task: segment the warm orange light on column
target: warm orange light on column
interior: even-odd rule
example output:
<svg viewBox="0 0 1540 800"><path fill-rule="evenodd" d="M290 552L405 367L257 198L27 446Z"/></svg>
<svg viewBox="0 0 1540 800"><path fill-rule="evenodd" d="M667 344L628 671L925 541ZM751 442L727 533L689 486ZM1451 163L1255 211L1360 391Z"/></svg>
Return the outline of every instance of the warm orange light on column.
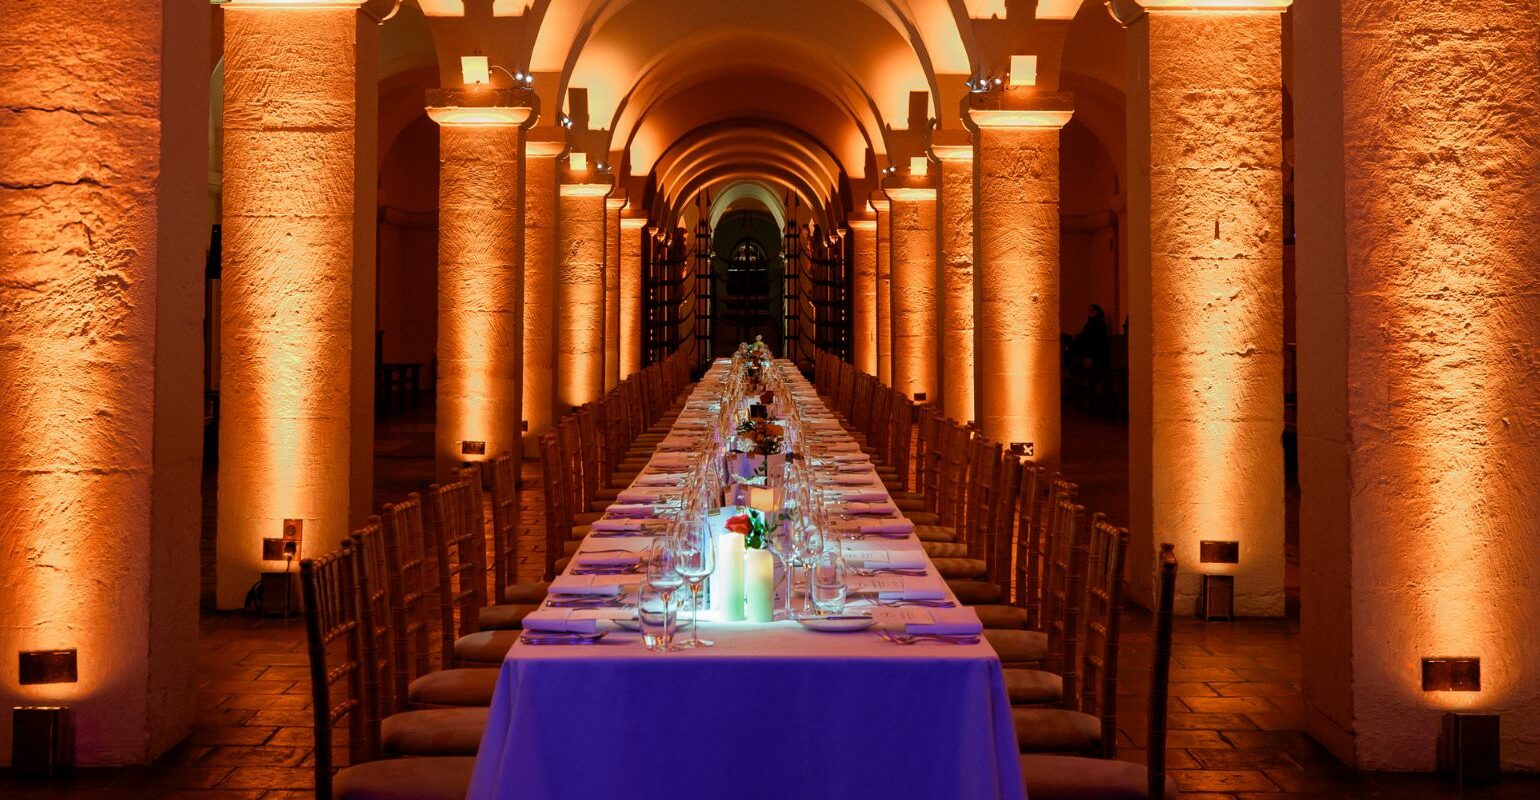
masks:
<svg viewBox="0 0 1540 800"><path fill-rule="evenodd" d="M1133 325L1148 337L1148 348L1136 348L1135 380L1145 385L1132 417L1133 437L1147 454L1131 465L1131 478L1149 482L1147 527L1136 562L1153 557L1159 542L1174 542L1180 553L1197 554L1201 539L1239 541L1239 564L1201 564L1187 557L1178 590L1178 608L1191 609L1198 589L1196 572L1235 575L1235 611L1242 615L1283 615L1284 609L1282 201L1282 41L1279 8L1246 11L1229 2L1223 13L1153 10L1130 33L1148 42L1148 125L1129 128L1148 151L1148 203L1135 202L1131 231L1148 257L1148 284L1135 280Z"/></svg>
<svg viewBox="0 0 1540 800"><path fill-rule="evenodd" d="M524 290L522 415L528 429L524 438L526 455L535 455L538 438L553 425L555 417L557 244L556 232L558 211L557 182L557 157L566 149L563 143L543 138L532 138L526 143L524 199L525 221L524 257Z"/></svg>
<svg viewBox="0 0 1540 800"><path fill-rule="evenodd" d="M938 311L936 281L937 275L936 190L922 178L906 177L900 182L896 176L889 181L899 184L885 190L891 205L892 385L898 391L916 402L934 402L937 398L937 369L936 364Z"/></svg>
<svg viewBox="0 0 1540 800"><path fill-rule="evenodd" d="M462 462L487 460L499 453L520 451L520 376L518 372L521 337L520 217L523 203L518 181L523 124L532 108L519 105L518 92L483 88L473 92L445 91L431 93L428 115L440 125L438 328L436 387L436 468L441 480Z"/></svg>
<svg viewBox="0 0 1540 800"><path fill-rule="evenodd" d="M892 329L891 252L891 209L889 201L885 198L873 197L869 202L876 216L875 331L877 369L874 373L881 383L892 386Z"/></svg>
<svg viewBox="0 0 1540 800"><path fill-rule="evenodd" d="M618 384L621 374L621 295L622 287L621 272L621 214L627 203L623 190L620 196L611 196L606 199L605 212L605 337L604 342L605 364L605 391L612 389Z"/></svg>
<svg viewBox="0 0 1540 800"><path fill-rule="evenodd" d="M303 555L317 555L336 547L349 530L355 344L355 309L373 303L373 292L360 298L357 272L373 276L372 249L372 176L363 173L358 154L371 152L375 120L360 115L359 93L373 90L375 21L360 18L358 2L290 3L237 2L223 6L225 39L221 395L218 535L218 601L221 608L240 608L260 571L283 564L262 561L262 538L281 536L285 519L304 520ZM357 349L358 357L372 360L369 347Z"/></svg>
<svg viewBox="0 0 1540 800"><path fill-rule="evenodd" d="M851 249L852 259L852 352L855 369L875 376L877 370L876 329L876 217L870 213L850 219L849 224L853 236Z"/></svg>
<svg viewBox="0 0 1540 800"><path fill-rule="evenodd" d="M0 41L0 305L0 604L0 763L12 754L11 707L66 704L73 712L75 758L80 766L147 763L185 736L193 719L197 678L200 502L204 260L207 235L208 9L146 1L112 6L75 2L9 5ZM76 650L77 680L64 683L20 684L20 651Z"/></svg>
<svg viewBox="0 0 1540 800"><path fill-rule="evenodd" d="M1540 761L1540 581L1540 483L1533 478L1540 470L1540 293L1535 276L1540 257L1540 146L1537 142L1540 16L1535 3L1302 2L1293 9L1294 42L1308 45L1313 61L1296 64L1298 129L1300 442L1303 677L1307 730L1353 765L1374 770L1431 770L1442 711L1461 708L1501 714L1503 768L1528 771ZM1422 692L1420 660L1443 655L1480 658L1480 692Z"/></svg>
<svg viewBox="0 0 1540 800"><path fill-rule="evenodd" d="M1038 95L1024 88L971 96L970 120L977 129L977 216L978 262L975 266L978 417L985 435L1008 445L1020 445L1037 463L1053 467L1060 461L1059 131L1071 116L1066 95Z"/></svg>
<svg viewBox="0 0 1540 800"><path fill-rule="evenodd" d="M556 322L557 384L557 416L600 397L604 394L606 303L605 246L605 200L612 187L607 183L563 183L560 187L560 208L556 247L560 258L557 275L556 305L559 310Z"/></svg>
<svg viewBox="0 0 1540 800"><path fill-rule="evenodd" d="M974 167L973 145L969 144L933 145L932 151L938 160L940 173L938 199L940 337L939 346L942 356L939 361L942 408L946 417L966 423L975 420L975 383L974 262L975 258Z"/></svg>
<svg viewBox="0 0 1540 800"><path fill-rule="evenodd" d="M642 288L642 231L648 220L642 216L623 216L621 220L620 265L620 378L624 379L640 371L642 367L643 303Z"/></svg>

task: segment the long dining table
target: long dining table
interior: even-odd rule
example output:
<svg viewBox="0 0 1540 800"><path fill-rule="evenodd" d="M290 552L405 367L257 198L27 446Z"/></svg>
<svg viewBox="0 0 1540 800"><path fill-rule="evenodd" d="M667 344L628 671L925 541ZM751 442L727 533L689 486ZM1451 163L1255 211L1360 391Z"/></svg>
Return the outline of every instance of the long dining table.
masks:
<svg viewBox="0 0 1540 800"><path fill-rule="evenodd" d="M811 631L792 619L766 623L700 622L700 628L716 646L660 653L645 649L640 634L618 629L592 644L515 644L503 662L470 789L470 798L676 799L947 798L1024 798L1017 746L1000 660L987 642L898 644L869 631L839 633ZM663 475L675 474L714 414L729 364L719 360L694 388L679 418L643 471L608 514L600 529L632 527L638 498L666 506L670 500ZM908 525L909 536L839 541L848 558L880 558L924 567L924 576L850 578L850 608L902 606L906 598L926 601L918 609L957 602ZM814 464L859 464L860 450L789 361L776 361L791 396L809 426L819 426L818 441L803 454ZM611 593L616 579L578 575L586 552L613 551L623 538L587 536L551 591ZM863 498L863 512L888 511L867 524L902 531L907 526L874 470L865 487L843 480L827 490Z"/></svg>

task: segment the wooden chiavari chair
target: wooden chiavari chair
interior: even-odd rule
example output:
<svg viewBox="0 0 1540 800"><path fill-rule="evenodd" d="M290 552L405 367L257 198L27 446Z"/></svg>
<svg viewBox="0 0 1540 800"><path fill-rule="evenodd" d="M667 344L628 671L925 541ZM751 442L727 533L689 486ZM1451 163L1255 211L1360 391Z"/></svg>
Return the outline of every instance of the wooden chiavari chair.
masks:
<svg viewBox="0 0 1540 800"><path fill-rule="evenodd" d="M1020 757L1020 766L1027 795L1034 800L1079 800L1083 798L1097 798L1101 800L1177 800L1177 785L1165 774L1169 667L1172 650L1173 609L1177 564L1172 546L1164 543L1160 551L1157 603L1154 625L1154 654L1151 677L1148 719L1147 764L1075 756L1028 754Z"/></svg>
<svg viewBox="0 0 1540 800"><path fill-rule="evenodd" d="M405 710L405 698L397 696L393 690L393 648L386 542L379 518L373 516L368 524L353 532L349 540L354 555L357 621L364 635L361 648L364 695L358 699L364 710L370 760L382 756L474 756L487 722L488 708L481 707Z"/></svg>
<svg viewBox="0 0 1540 800"><path fill-rule="evenodd" d="M368 729L364 686L365 660L363 652L364 635L357 611L358 592L351 544L340 550L317 559L303 559L300 570L310 668L314 732L315 794L322 800L360 800L400 792L427 800L463 798L468 790L475 759L471 757L418 758L370 761L372 737ZM349 766L335 772L334 730L341 724L348 732Z"/></svg>

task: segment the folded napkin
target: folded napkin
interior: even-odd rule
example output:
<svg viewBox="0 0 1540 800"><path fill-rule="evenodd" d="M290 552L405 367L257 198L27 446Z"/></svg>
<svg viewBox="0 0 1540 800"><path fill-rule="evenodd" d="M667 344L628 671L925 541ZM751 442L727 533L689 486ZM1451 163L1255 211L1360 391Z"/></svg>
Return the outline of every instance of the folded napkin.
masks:
<svg viewBox="0 0 1540 800"><path fill-rule="evenodd" d="M820 429L838 429L842 427L837 419L803 419L804 425L809 428Z"/></svg>
<svg viewBox="0 0 1540 800"><path fill-rule="evenodd" d="M905 633L956 636L980 635L984 628L974 609L966 607L952 608L873 608L872 617L881 625L888 628L901 628Z"/></svg>
<svg viewBox="0 0 1540 800"><path fill-rule="evenodd" d="M869 568L924 569L928 567L928 562L922 550L890 550L847 547L843 555L847 562L856 563Z"/></svg>
<svg viewBox="0 0 1540 800"><path fill-rule="evenodd" d="M660 502L664 498L664 493L655 488L639 487L633 487L619 491L615 501L621 504L635 504L648 505Z"/></svg>
<svg viewBox="0 0 1540 800"><path fill-rule="evenodd" d="M621 518L642 519L651 518L655 515L653 505L643 504L635 504L618 503L610 505L605 513L611 518Z"/></svg>
<svg viewBox="0 0 1540 800"><path fill-rule="evenodd" d="M641 577L636 575L559 575L551 583L547 593L554 595L587 595L612 596L621 594L625 586L640 583Z"/></svg>
<svg viewBox="0 0 1540 800"><path fill-rule="evenodd" d="M699 436L671 435L661 440L656 449L663 452L683 452L696 450L700 443Z"/></svg>
<svg viewBox="0 0 1540 800"><path fill-rule="evenodd" d="M851 515L860 515L883 516L894 515L898 513L898 509L890 503L871 501L846 501L839 510ZM885 499L887 495L883 494L881 499Z"/></svg>
<svg viewBox="0 0 1540 800"><path fill-rule="evenodd" d="M892 520L857 520L857 530L864 534L912 534L915 529L914 524L906 518L901 518Z"/></svg>
<svg viewBox="0 0 1540 800"><path fill-rule="evenodd" d="M860 449L858 444L852 440L845 440L847 441L827 442L822 444L822 449L828 452L841 454L853 452L859 452ZM838 455L835 459L838 460Z"/></svg>
<svg viewBox="0 0 1540 800"><path fill-rule="evenodd" d="M876 474L861 468L858 472L837 474L832 480L836 485L845 486L865 486L874 484L877 479Z"/></svg>
<svg viewBox="0 0 1540 800"><path fill-rule="evenodd" d="M851 593L865 595L875 594L882 600L942 600L947 598L944 584L932 577L883 576L871 577L854 576L847 579L847 585ZM556 591L553 583L552 591Z"/></svg>
<svg viewBox="0 0 1540 800"><path fill-rule="evenodd" d="M897 510L885 501L889 498L885 490L838 489L837 493L851 507L877 504L882 510L872 511L859 511L852 509L850 513L888 513L888 509Z"/></svg>
<svg viewBox="0 0 1540 800"><path fill-rule="evenodd" d="M659 472L641 475L634 481L634 486L659 488L678 487L687 475L682 473Z"/></svg>
<svg viewBox="0 0 1540 800"><path fill-rule="evenodd" d="M641 554L633 552L623 553L604 553L600 552L592 553L579 552L576 557L578 565L582 567L628 567L638 565L641 561Z"/></svg>
<svg viewBox="0 0 1540 800"><path fill-rule="evenodd" d="M642 520L636 519L616 519L604 518L591 523L590 527L591 531L608 532L639 532L647 529Z"/></svg>
<svg viewBox="0 0 1540 800"><path fill-rule="evenodd" d="M856 452L854 453L840 453L832 456L832 460L837 463L865 463L870 462L870 457L867 453Z"/></svg>
<svg viewBox="0 0 1540 800"><path fill-rule="evenodd" d="M558 632L589 634L597 632L598 616L587 613L589 609L541 608L526 615L522 621L523 629L529 631Z"/></svg>
<svg viewBox="0 0 1540 800"><path fill-rule="evenodd" d="M694 459L691 455L684 453L659 452L654 454L649 463L649 467L665 469L687 467L693 465Z"/></svg>

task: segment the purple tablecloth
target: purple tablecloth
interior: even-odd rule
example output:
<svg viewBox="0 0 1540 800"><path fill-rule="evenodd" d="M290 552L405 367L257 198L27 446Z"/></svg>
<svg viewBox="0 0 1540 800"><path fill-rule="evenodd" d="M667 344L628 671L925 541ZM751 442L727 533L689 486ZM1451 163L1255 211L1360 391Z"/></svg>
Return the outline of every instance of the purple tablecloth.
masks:
<svg viewBox="0 0 1540 800"><path fill-rule="evenodd" d="M514 646L504 661L471 786L471 800L499 798L664 800L812 800L819 798L891 800L984 800L1024 798L1012 720L999 660L987 643L896 645L870 631L837 634L808 631L793 621L768 624L703 624L701 633L717 642L713 648L658 654L644 650L638 633L612 632L600 644L577 646ZM906 543L880 542L863 547L920 547L912 536ZM709 396L716 368L697 390L697 397Z"/></svg>

